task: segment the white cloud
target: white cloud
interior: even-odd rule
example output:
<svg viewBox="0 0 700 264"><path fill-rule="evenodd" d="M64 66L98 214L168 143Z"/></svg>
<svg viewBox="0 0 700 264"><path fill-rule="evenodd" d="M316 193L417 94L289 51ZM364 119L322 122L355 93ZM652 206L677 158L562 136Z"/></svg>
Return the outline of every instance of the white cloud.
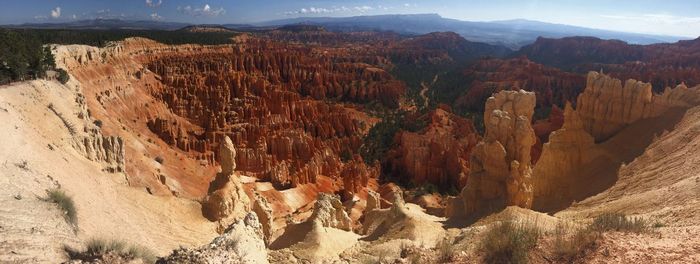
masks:
<svg viewBox="0 0 700 264"><path fill-rule="evenodd" d="M298 12L298 13L305 14L315 14L328 13L332 13L336 11L334 10L323 8L310 7L308 8L301 8Z"/></svg>
<svg viewBox="0 0 700 264"><path fill-rule="evenodd" d="M56 7L56 8L51 10L51 12L50 16L53 18L59 18L61 15L61 7Z"/></svg>
<svg viewBox="0 0 700 264"><path fill-rule="evenodd" d="M374 8L370 6L365 5L363 6L358 6L354 7L354 11L355 10L359 12L363 13L373 10Z"/></svg>
<svg viewBox="0 0 700 264"><path fill-rule="evenodd" d="M77 17L74 13L71 18L74 20L78 19L77 18Z"/></svg>
<svg viewBox="0 0 700 264"><path fill-rule="evenodd" d="M218 8L212 8L209 4L205 4L204 6L200 8L196 7L193 8L192 6L178 7L177 10L181 13L193 16L211 16L213 17L225 14L226 10L222 7Z"/></svg>
<svg viewBox="0 0 700 264"><path fill-rule="evenodd" d="M150 18L153 20L161 20L164 18L161 16L157 14L159 13L152 13L151 15L150 13Z"/></svg>
<svg viewBox="0 0 700 264"><path fill-rule="evenodd" d="M145 0L147 6L154 8L155 8L159 7L162 3L162 0L156 0L158 1L152 0Z"/></svg>
<svg viewBox="0 0 700 264"><path fill-rule="evenodd" d="M379 5L375 7L365 5L363 6L355 6L349 8L345 6L328 8L310 7L306 7L298 10L284 12L285 15L306 15L310 14L311 15L324 14L343 13L354 12L365 13L374 10L388 10L393 8L390 7Z"/></svg>

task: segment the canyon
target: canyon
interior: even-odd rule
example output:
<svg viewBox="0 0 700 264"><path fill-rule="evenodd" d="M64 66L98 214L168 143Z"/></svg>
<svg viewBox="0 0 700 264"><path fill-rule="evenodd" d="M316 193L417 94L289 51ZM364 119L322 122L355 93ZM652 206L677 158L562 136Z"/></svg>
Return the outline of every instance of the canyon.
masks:
<svg viewBox="0 0 700 264"><path fill-rule="evenodd" d="M560 225L581 225L609 211L665 222L658 232L672 242L699 230L698 176L695 160L700 93L694 73L699 66L692 60L700 48L695 41L643 46L584 38L539 40L508 57L506 48L467 41L453 33L435 33L408 37L386 32L331 32L311 27L292 27L237 35L227 45L167 45L143 38L130 38L100 47L81 45L50 45L58 66L72 77L66 85L46 79L0 86L0 127L11 134L0 154L4 162L2 188L9 210L2 209L0 231L15 253L0 252L0 259L38 262L67 261L63 247L79 248L93 237L105 236L148 247L160 257L159 263L352 263L396 259L402 263L423 263L437 259L446 240L459 250L450 253L450 262L461 263L484 258L482 250L475 243L485 231L508 218L518 222L539 221L543 234L550 234ZM592 249L585 260L624 263L647 257L649 261L693 262L698 259L699 240L655 248L657 255L645 255L641 245L625 245L638 250L616 259L604 255L603 249L624 250L622 235L614 233L603 238L608 247ZM428 68L453 67L464 90L435 90L425 83L426 93L455 92L451 105L424 94L425 106L417 107L414 87L398 73L407 64ZM75 197L78 223L66 223L60 213L39 198L56 187ZM584 52L599 46L616 56L561 57L568 42ZM542 243L529 258L532 263L547 263L548 246ZM378 156L366 155L367 146L382 146ZM29 205L44 209L36 213L18 209ZM685 54L672 61L663 59L669 54ZM640 234L637 241L654 239L648 234Z"/></svg>

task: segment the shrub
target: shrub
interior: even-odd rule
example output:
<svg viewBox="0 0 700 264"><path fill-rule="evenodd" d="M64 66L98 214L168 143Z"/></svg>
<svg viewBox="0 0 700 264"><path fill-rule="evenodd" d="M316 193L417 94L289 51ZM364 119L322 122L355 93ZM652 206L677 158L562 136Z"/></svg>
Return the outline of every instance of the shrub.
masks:
<svg viewBox="0 0 700 264"><path fill-rule="evenodd" d="M48 191L48 200L56 204L65 212L65 216L69 223L74 224L72 225L77 225L77 212L73 201L71 197L69 196L63 191L59 189L53 189Z"/></svg>
<svg viewBox="0 0 700 264"><path fill-rule="evenodd" d="M596 231L600 232L613 231L628 232L641 233L647 231L648 225L644 219L637 217L631 218L619 213L604 213L594 219L589 228Z"/></svg>
<svg viewBox="0 0 700 264"><path fill-rule="evenodd" d="M455 247L454 243L455 242L450 239L444 239L439 242L438 243L435 248L437 252L437 259L439 263L445 263L451 261L455 251Z"/></svg>
<svg viewBox="0 0 700 264"><path fill-rule="evenodd" d="M134 245L129 246L127 243L117 240L109 240L93 238L87 241L85 251L76 250L69 247L64 247L70 258L74 260L81 260L91 262L99 259L106 254L114 254L121 257L126 260L140 259L147 263L156 263L157 257L153 252L146 248Z"/></svg>
<svg viewBox="0 0 700 264"><path fill-rule="evenodd" d="M411 246L410 244L406 242L403 242L399 245L400 249L400 257L403 258L407 258L409 255L411 251Z"/></svg>
<svg viewBox="0 0 700 264"><path fill-rule="evenodd" d="M68 82L70 78L67 72L63 69L56 69L56 71L58 74L58 81L63 84L65 84Z"/></svg>
<svg viewBox="0 0 700 264"><path fill-rule="evenodd" d="M482 250L485 252L485 261L488 263L527 263L529 251L535 246L539 238L540 233L537 227L529 223L524 222L518 223L514 223L509 221L505 221L495 225L487 230L483 238L481 245Z"/></svg>
<svg viewBox="0 0 700 264"><path fill-rule="evenodd" d="M555 257L563 260L572 261L576 258L581 256L587 250L595 247L603 232L614 231L640 233L648 231L648 224L643 218L631 218L619 213L604 213L594 219L592 223L585 227L576 229L572 231L568 226L562 225L558 225L555 231L554 252Z"/></svg>
<svg viewBox="0 0 700 264"><path fill-rule="evenodd" d="M660 228L665 227L667 226L663 223L657 220L657 221L654 222L652 226L654 228Z"/></svg>
<svg viewBox="0 0 700 264"><path fill-rule="evenodd" d="M74 125L67 120L60 112L59 113L51 102L48 106L48 107L64 124L64 125L68 130L71 135L75 135L77 132Z"/></svg>
<svg viewBox="0 0 700 264"><path fill-rule="evenodd" d="M29 171L29 167L28 162L27 160L23 160L20 162L15 164L17 167L25 171Z"/></svg>
<svg viewBox="0 0 700 264"><path fill-rule="evenodd" d="M587 249L595 247L596 242L601 234L589 228L577 228L573 231L570 226L561 223L557 225L555 232L554 251L555 257L561 260L571 261L582 254Z"/></svg>

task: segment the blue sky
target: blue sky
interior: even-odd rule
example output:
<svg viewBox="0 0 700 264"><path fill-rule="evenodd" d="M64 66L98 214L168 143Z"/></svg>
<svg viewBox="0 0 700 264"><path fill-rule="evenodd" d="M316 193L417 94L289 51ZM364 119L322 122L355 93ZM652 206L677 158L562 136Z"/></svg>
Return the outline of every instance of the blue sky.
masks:
<svg viewBox="0 0 700 264"><path fill-rule="evenodd" d="M633 32L695 37L700 36L700 0L586 0L582 1L566 0L492 0L482 1L460 0L299 0L0 0L0 24L31 22L63 22L73 20L101 18L144 19L197 23L246 23L304 16L345 16L391 14L437 13L445 17L463 20L480 21L502 20L519 18L596 28Z"/></svg>

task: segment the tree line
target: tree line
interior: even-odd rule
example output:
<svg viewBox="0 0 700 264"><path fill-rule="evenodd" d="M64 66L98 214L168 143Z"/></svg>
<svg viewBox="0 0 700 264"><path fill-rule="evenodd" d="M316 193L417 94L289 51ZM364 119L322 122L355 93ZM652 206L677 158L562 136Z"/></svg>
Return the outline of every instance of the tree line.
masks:
<svg viewBox="0 0 700 264"><path fill-rule="evenodd" d="M234 32L197 32L153 30L126 30L122 29L108 30L81 30L59 29L14 29L0 28L0 84L46 77L46 71L52 70L57 72L57 78L64 83L69 79L67 73L61 69L56 69L55 60L46 44L80 44L101 47L112 41L117 41L132 37L145 37L166 44L191 44L214 45L231 43L231 38L238 34Z"/></svg>

